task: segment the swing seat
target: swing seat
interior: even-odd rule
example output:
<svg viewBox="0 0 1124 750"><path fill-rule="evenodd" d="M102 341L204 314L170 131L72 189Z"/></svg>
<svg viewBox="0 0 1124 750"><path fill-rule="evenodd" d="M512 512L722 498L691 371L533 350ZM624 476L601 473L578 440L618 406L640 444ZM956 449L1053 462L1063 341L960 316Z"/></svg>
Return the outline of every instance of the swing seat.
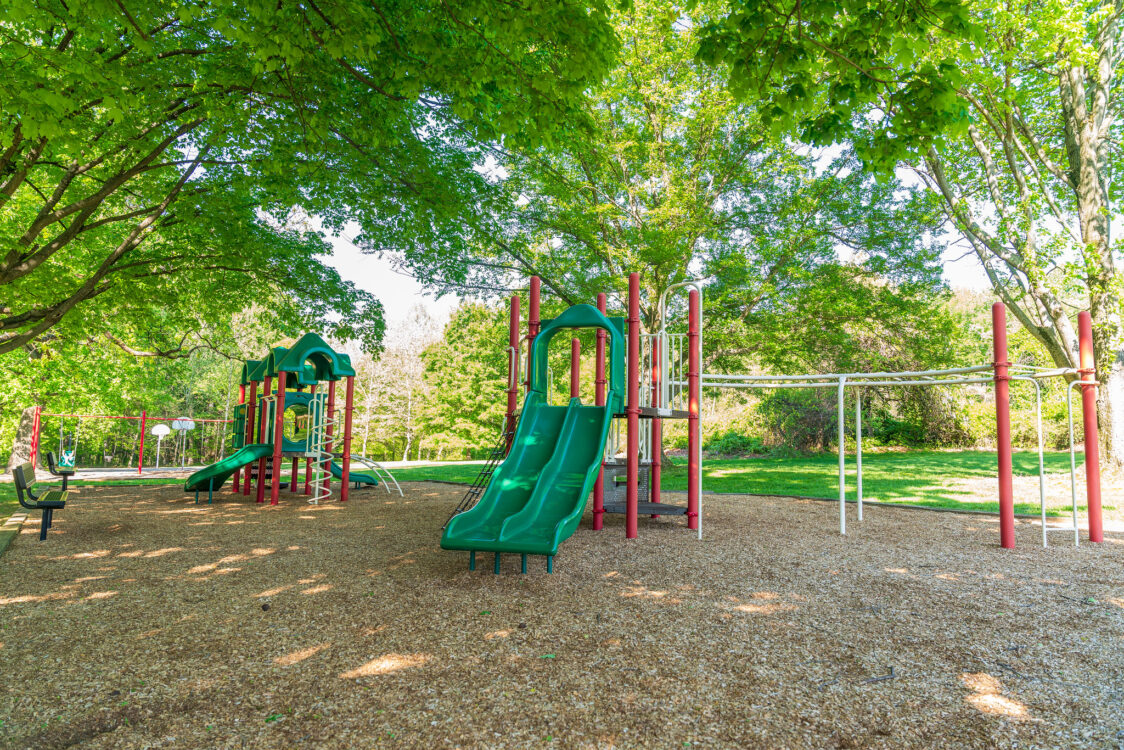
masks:
<svg viewBox="0 0 1124 750"><path fill-rule="evenodd" d="M33 488L37 485L33 464L29 462L16 467L13 471L17 493L17 499L22 507L32 510L41 510L42 514L39 539L45 540L47 531L53 524L53 511L65 508L68 492L63 490L49 489L36 494Z"/></svg>
<svg viewBox="0 0 1124 750"><path fill-rule="evenodd" d="M75 474L75 470L62 467L56 462L56 458L53 451L48 451L46 455L47 459L49 473L55 476L62 478L62 483L61 490L66 492L67 488L68 479Z"/></svg>

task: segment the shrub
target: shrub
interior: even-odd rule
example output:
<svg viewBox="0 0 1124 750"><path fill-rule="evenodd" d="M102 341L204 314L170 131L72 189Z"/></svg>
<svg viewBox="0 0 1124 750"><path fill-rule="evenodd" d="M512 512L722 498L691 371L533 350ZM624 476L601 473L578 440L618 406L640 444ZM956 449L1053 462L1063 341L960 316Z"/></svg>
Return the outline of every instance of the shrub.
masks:
<svg viewBox="0 0 1124 750"><path fill-rule="evenodd" d="M724 455L736 455L765 454L767 450L764 440L757 436L744 435L735 430L727 430L707 439L702 446L704 450L713 453Z"/></svg>

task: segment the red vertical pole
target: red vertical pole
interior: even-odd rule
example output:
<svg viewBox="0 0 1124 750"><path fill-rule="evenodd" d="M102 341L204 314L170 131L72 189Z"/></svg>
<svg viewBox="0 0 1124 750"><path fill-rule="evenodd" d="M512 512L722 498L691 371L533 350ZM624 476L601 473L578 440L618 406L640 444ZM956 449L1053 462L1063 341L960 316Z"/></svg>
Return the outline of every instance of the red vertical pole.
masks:
<svg viewBox="0 0 1124 750"><path fill-rule="evenodd" d="M700 391L701 349L700 326L701 315L699 291L691 288L688 298L688 410L688 528L696 531L699 527L700 475Z"/></svg>
<svg viewBox="0 0 1124 750"><path fill-rule="evenodd" d="M244 443L248 445L255 442L254 436L255 426L257 395L257 380L251 381L251 390L246 413L245 436ZM248 464L245 468L245 473L244 496L249 496L251 491L251 486L252 472Z"/></svg>
<svg viewBox="0 0 1124 750"><path fill-rule="evenodd" d="M328 421L325 430L325 444L324 449L328 454L332 454L335 413L335 401L336 381L329 381L329 385L327 405ZM325 475L323 479L323 485L325 492L330 491L331 479L330 467L332 460L331 455L324 461L323 468Z"/></svg>
<svg viewBox="0 0 1124 750"><path fill-rule="evenodd" d="M540 328L540 310L541 282L538 276L532 276L530 283L529 308L528 315L528 348L526 374L525 382L527 390L530 390L531 345Z"/></svg>
<svg viewBox="0 0 1124 750"><path fill-rule="evenodd" d="M605 356L607 333L604 329L598 329L596 334L595 377L595 402L597 406L604 406L606 398L606 385ZM594 488L593 515L593 530L601 530L603 526L604 504L604 468L603 459ZM599 293L597 297L597 308L603 315L607 310L607 299L605 293Z"/></svg>
<svg viewBox="0 0 1124 750"><path fill-rule="evenodd" d="M241 467L240 467L235 470L232 479L232 491L237 494L240 478ZM244 405L246 400L246 392L245 383L239 385L239 405ZM143 447L143 436L142 438L142 449Z"/></svg>
<svg viewBox="0 0 1124 750"><path fill-rule="evenodd" d="M627 408L626 507L626 538L637 538L638 512L639 409L639 277L636 272L629 274L628 314Z"/></svg>
<svg viewBox="0 0 1124 750"><path fill-rule="evenodd" d="M651 421L651 467L649 497L650 502L657 503L661 502L662 441L662 419L658 416L654 416ZM658 335L651 339L651 405L657 408L661 406L660 382L661 378L661 354L660 339Z"/></svg>
<svg viewBox="0 0 1124 750"><path fill-rule="evenodd" d="M1008 355L1006 321L1006 309L1002 303L996 302L992 308L995 394L996 406L999 504L1001 547L1010 549L1015 547L1011 435L1009 397Z"/></svg>
<svg viewBox="0 0 1124 750"><path fill-rule="evenodd" d="M290 493L294 494L298 492L298 475L299 457L293 457L291 463L291 479L289 485L289 489Z"/></svg>
<svg viewBox="0 0 1124 750"><path fill-rule="evenodd" d="M305 463L305 472L304 495L311 495L311 484L312 462L312 458L306 458ZM315 396L316 390L316 385L312 385L310 388L310 394Z"/></svg>
<svg viewBox="0 0 1124 750"><path fill-rule="evenodd" d="M1089 542L1103 542L1098 423L1096 409L1096 385L1081 385L1085 451L1085 461L1087 492ZM1079 371L1081 379L1091 381L1096 379L1091 316L1089 312L1083 311L1078 314L1079 344Z"/></svg>
<svg viewBox="0 0 1124 750"><path fill-rule="evenodd" d="M256 503L263 503L264 500L266 460L264 456L258 461L256 492ZM257 438L259 442L264 442L267 431L268 410L266 407L266 402L263 400L261 412ZM263 384L262 395L263 399L268 398L271 394L272 378L265 375Z"/></svg>
<svg viewBox="0 0 1124 750"><path fill-rule="evenodd" d="M142 415L140 423L140 434L138 452L138 475L141 475L143 470L144 454L144 443L146 428L147 414L146 410L142 410Z"/></svg>
<svg viewBox="0 0 1124 750"><path fill-rule="evenodd" d="M33 422L30 451L30 463L35 467L37 463L37 459L40 441L41 421L41 415L42 407L36 404L33 418Z"/></svg>
<svg viewBox="0 0 1124 750"><path fill-rule="evenodd" d="M343 444L341 471L341 501L347 501L349 496L350 468L352 437L352 420L354 393L354 377L348 376L346 380L345 393L344 423Z"/></svg>
<svg viewBox="0 0 1124 750"><path fill-rule="evenodd" d="M578 398L580 395L580 355L581 351L580 340L576 337L571 340L571 361L570 384L570 398Z"/></svg>
<svg viewBox="0 0 1124 750"><path fill-rule="evenodd" d="M280 480L282 472L283 424L285 404L287 372L279 371L277 379L277 393L275 405L273 441L274 441L270 498L270 505L278 505Z"/></svg>
<svg viewBox="0 0 1124 750"><path fill-rule="evenodd" d="M509 340L509 371L507 399L504 430L507 435L506 444L506 452L510 452L513 443L518 394L518 377L517 372L521 354L519 346L520 338L520 300L518 296L513 294L510 305Z"/></svg>

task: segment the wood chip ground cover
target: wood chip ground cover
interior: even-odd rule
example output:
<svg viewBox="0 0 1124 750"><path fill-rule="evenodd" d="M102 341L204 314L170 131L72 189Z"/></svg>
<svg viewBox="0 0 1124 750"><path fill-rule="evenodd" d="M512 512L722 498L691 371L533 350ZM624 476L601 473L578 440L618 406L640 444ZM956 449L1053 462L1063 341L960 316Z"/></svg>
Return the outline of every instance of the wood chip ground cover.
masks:
<svg viewBox="0 0 1124 750"><path fill-rule="evenodd" d="M359 491L349 503L312 507L290 496L271 509L223 494L221 503L197 506L176 487L81 487L44 544L36 541L37 517L26 524L0 564L0 745L7 747L177 748L410 747L1119 747L1124 736L1124 535L1108 533L1105 545L1039 547L1037 525L1019 522L1017 551L999 550L994 518L874 507L840 538L835 505L821 502L741 496L708 497L701 543L675 519L641 520L640 540L624 540L623 517L610 516L603 532L592 532L588 516L546 574L543 558L531 558L529 575L518 575L519 556L504 557L502 576L492 576L490 556L469 573L466 554L439 550L440 525L463 491L446 485L412 484L401 499L377 490Z"/></svg>

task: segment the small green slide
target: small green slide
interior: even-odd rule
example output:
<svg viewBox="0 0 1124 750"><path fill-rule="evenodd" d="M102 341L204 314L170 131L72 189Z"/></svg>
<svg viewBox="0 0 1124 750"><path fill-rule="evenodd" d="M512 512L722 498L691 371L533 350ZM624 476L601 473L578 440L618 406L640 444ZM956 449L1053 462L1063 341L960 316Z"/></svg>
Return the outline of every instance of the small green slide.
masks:
<svg viewBox="0 0 1124 750"><path fill-rule="evenodd" d="M349 481L374 486L378 486L378 479L369 473L356 471L352 468L349 472ZM330 469L332 476L338 479L342 479L342 466L333 460L330 465Z"/></svg>
<svg viewBox="0 0 1124 750"><path fill-rule="evenodd" d="M599 470L613 415L619 412L623 398L624 341L619 324L609 320L592 306L579 304L544 326L532 345L531 383L511 450L501 465L497 468L478 503L469 510L452 518L446 527L440 546L451 550L488 551L555 556L561 543L575 533ZM553 336L568 328L602 328L610 333L610 375L606 406L589 406L572 397L566 406L549 406L546 397L547 346Z"/></svg>
<svg viewBox="0 0 1124 750"><path fill-rule="evenodd" d="M192 474L185 483L184 488L185 492L195 492L219 489L224 483L236 470L261 458L272 456L274 447L270 444L257 443L247 445L223 459Z"/></svg>

